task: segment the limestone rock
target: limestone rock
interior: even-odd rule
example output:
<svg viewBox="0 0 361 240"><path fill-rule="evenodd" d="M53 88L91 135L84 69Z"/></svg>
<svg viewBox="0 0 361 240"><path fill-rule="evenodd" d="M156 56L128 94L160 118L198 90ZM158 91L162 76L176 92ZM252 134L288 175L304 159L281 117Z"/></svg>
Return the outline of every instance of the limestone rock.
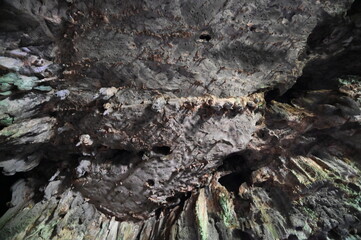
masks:
<svg viewBox="0 0 361 240"><path fill-rule="evenodd" d="M0 239L134 239L198 239L203 240L244 239L359 239L361 230L360 128L361 124L360 50L361 45L360 2L351 0L293 1L267 0L219 0L179 1L147 0L121 1L4 0L0 4L0 163L2 188L11 188L12 196L3 195L1 206L5 213L0 219ZM2 195L10 189L2 189Z"/></svg>

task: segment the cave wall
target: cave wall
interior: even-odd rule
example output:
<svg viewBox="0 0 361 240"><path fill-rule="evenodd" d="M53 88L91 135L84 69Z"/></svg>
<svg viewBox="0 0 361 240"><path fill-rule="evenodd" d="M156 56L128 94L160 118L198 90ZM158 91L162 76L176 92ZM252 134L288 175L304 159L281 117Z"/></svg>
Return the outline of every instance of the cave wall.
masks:
<svg viewBox="0 0 361 240"><path fill-rule="evenodd" d="M360 1L343 0L305 1L167 1L14 1L2 0L0 12L0 166L5 176L13 176L12 200L5 205L7 210L0 220L0 239L327 239L360 238L360 94Z"/></svg>

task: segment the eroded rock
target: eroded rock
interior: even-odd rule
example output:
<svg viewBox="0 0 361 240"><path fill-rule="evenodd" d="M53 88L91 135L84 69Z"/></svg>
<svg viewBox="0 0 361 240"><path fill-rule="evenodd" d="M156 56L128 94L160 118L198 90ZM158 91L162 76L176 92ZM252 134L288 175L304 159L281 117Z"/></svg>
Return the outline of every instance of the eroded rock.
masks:
<svg viewBox="0 0 361 240"><path fill-rule="evenodd" d="M0 239L278 239L357 238L360 231L360 127L360 100L358 48L361 44L357 3L350 0L320 1L308 2L297 0L291 2L266 0L248 1L133 1L120 4L116 1L16 1L4 1L1 9L0 38L0 166L7 175L26 172L26 181L20 181L12 187L14 195L9 210L0 220ZM295 86L289 89L302 74Z"/></svg>

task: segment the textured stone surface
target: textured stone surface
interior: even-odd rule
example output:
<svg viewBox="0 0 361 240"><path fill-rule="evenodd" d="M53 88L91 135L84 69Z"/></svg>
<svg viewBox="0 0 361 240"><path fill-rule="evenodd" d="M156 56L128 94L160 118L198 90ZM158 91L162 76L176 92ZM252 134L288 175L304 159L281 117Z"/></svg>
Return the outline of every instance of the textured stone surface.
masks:
<svg viewBox="0 0 361 240"><path fill-rule="evenodd" d="M222 99L210 98L178 99L169 99L159 111L152 110L158 99L149 104L136 104L132 105L118 104L122 107L106 116L98 115L96 120L89 116L81 124L83 131L90 134L94 143L90 146L82 146L85 154L94 155L95 161L91 161L91 166L86 177L78 180L79 190L86 196L97 202L107 211L120 217L124 217L130 213L143 215L147 211L152 209L151 205L158 204L173 204L173 201L177 201L176 193L190 191L204 184L208 179L207 175L216 169L221 163L223 152L233 152L245 147L256 129L255 125L261 115L247 109L246 102L254 98L261 99L259 94L249 99ZM121 151L89 152L97 145L114 149L125 149L129 151ZM223 109L227 102L232 106L236 103L246 110L240 112L233 109ZM220 106L218 111L211 107ZM92 159L91 155L84 159Z"/></svg>
<svg viewBox="0 0 361 240"><path fill-rule="evenodd" d="M16 1L5 0L0 3L0 164L4 175L22 178L12 186L12 200L7 203L8 211L0 218L0 239L296 239L359 239L361 230L360 167L360 84L361 2L352 0L294 1L205 1L79 1Z"/></svg>
<svg viewBox="0 0 361 240"><path fill-rule="evenodd" d="M122 4L110 1L80 2L74 4L73 16L74 20L72 35L67 36L71 39L74 54L65 56L73 65L74 72L101 86L121 86L143 88L182 97L197 96L208 93L220 97L241 96L277 85L284 89L292 84L301 73L303 62L298 60L305 50L308 37L317 24L323 21L326 17L334 15L349 6L352 1L328 1L306 2L300 0L290 1L272 1L258 0L251 3L247 1L150 1L134 1ZM79 68L80 63L87 63L82 65L81 72Z"/></svg>

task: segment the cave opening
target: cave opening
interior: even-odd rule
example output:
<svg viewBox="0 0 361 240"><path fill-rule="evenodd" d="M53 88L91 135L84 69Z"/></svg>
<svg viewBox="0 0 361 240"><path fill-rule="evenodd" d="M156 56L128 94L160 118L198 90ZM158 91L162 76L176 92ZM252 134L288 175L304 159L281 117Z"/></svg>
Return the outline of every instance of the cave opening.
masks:
<svg viewBox="0 0 361 240"><path fill-rule="evenodd" d="M270 90L266 92L265 93L264 97L267 104L270 104L272 100L274 100L281 96L280 90L276 88L271 90Z"/></svg>
<svg viewBox="0 0 361 240"><path fill-rule="evenodd" d="M237 153L234 154L231 154L224 159L223 165L221 165L218 169L218 171L228 173L220 178L219 178L218 182L223 186L230 192L234 192L234 193L238 192L239 186L245 182L250 184L251 179L252 169L249 167L247 162L245 158L241 155Z"/></svg>
<svg viewBox="0 0 361 240"><path fill-rule="evenodd" d="M248 172L234 172L236 173L231 173L226 175L222 177L218 180L220 184L224 186L230 192L232 192L237 193L240 185L243 183L248 181L250 173Z"/></svg>

